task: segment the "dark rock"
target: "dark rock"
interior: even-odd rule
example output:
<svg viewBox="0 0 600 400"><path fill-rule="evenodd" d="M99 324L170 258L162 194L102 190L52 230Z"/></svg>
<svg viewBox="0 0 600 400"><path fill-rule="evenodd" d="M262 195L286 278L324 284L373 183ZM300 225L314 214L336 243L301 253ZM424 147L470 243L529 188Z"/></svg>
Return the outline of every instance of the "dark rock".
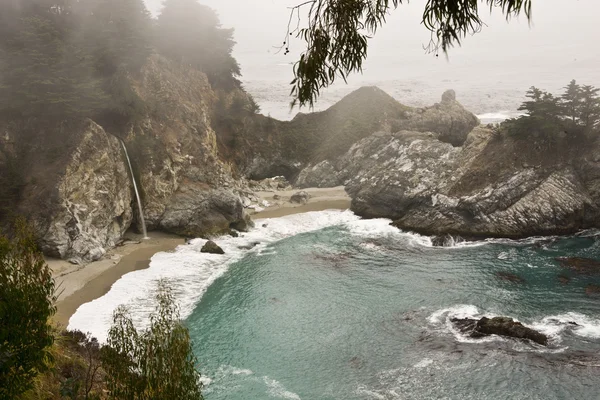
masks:
<svg viewBox="0 0 600 400"><path fill-rule="evenodd" d="M290 201L292 203L306 204L308 201L310 197L309 193L305 191L300 191L291 196Z"/></svg>
<svg viewBox="0 0 600 400"><path fill-rule="evenodd" d="M268 226L268 224L262 224L263 229L264 228L267 228Z"/></svg>
<svg viewBox="0 0 600 400"><path fill-rule="evenodd" d="M527 339L544 346L548 345L548 337L542 333L526 327L519 322L514 321L511 317L497 317L491 318L483 317L478 320L469 318L461 319L454 318L451 321L461 333L466 334L473 338L479 338L491 335L496 335L521 339Z"/></svg>
<svg viewBox="0 0 600 400"><path fill-rule="evenodd" d="M583 274L589 275L596 274L600 274L600 261L592 259L579 257L562 257L556 259L560 264L563 268L566 268L578 273Z"/></svg>
<svg viewBox="0 0 600 400"><path fill-rule="evenodd" d="M558 279L561 284L566 285L570 283L571 279L570 277L564 275L560 275L559 277L558 275Z"/></svg>
<svg viewBox="0 0 600 400"><path fill-rule="evenodd" d="M235 237L235 238L239 237L239 233L238 232L234 230L230 230L229 233L229 234L231 237Z"/></svg>
<svg viewBox="0 0 600 400"><path fill-rule="evenodd" d="M276 194L274 195L273 196L273 200L280 200L281 198L281 196Z"/></svg>
<svg viewBox="0 0 600 400"><path fill-rule="evenodd" d="M520 284L524 284L526 281L521 277L515 274L508 272L504 271L500 271L495 274L497 278L508 282Z"/></svg>
<svg viewBox="0 0 600 400"><path fill-rule="evenodd" d="M230 224L229 227L240 232L248 232L248 230L254 227L254 223L249 215L243 215L245 216L241 219Z"/></svg>
<svg viewBox="0 0 600 400"><path fill-rule="evenodd" d="M201 250L202 253L219 254L225 254L224 250L214 242L210 240L205 243Z"/></svg>

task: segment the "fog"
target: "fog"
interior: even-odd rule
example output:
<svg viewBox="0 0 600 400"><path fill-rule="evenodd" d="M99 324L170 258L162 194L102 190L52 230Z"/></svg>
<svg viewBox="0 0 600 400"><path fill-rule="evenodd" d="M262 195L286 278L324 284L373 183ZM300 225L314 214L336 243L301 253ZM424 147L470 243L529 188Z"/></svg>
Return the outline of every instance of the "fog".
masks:
<svg viewBox="0 0 600 400"><path fill-rule="evenodd" d="M413 105L425 105L437 100L444 89L456 88L460 100L477 113L514 112L528 87L534 85L553 91L562 87L573 78L583 83L600 85L600 77L597 71L600 59L597 42L600 37L600 26L595 22L600 12L600 3L595 0L534 0L531 27L524 16L508 23L499 11L492 14L482 5L482 10L486 24L482 32L465 39L461 47L452 48L448 57L426 54L422 47L429 41L429 33L420 23L425 0L416 0L391 12L387 23L370 42L368 59L363 74L353 75L346 86L342 81L326 91L315 108L322 109L357 87L364 85L378 85L401 101ZM217 10L224 27L234 27L236 44L234 55L241 64L244 84L257 99L265 112L281 118L289 117L287 108L289 84L293 74L291 64L303 49L303 43L298 40L291 43L290 54L277 53L277 48L284 38L290 11L288 7L299 2L287 0L205 0L201 2ZM161 0L146 0L149 8L155 15L160 9Z"/></svg>

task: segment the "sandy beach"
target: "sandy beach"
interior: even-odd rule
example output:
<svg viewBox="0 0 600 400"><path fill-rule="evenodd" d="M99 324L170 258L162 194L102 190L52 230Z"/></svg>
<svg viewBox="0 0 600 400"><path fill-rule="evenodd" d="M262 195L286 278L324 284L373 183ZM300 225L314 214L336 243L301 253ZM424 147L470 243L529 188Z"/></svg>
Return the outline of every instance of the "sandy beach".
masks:
<svg viewBox="0 0 600 400"><path fill-rule="evenodd" d="M313 211L321 211L329 209L349 209L351 200L342 186L331 188L314 188L255 192L262 200L266 201L271 205L258 212L252 214L253 219L266 218L276 218L288 215ZM311 196L306 204L290 203L290 197L301 190L305 191Z"/></svg>
<svg viewBox="0 0 600 400"><path fill-rule="evenodd" d="M147 268L153 255L159 252L174 250L178 245L184 244L184 239L178 236L157 232L150 232L150 239L142 240L141 235L129 234L125 235L129 240L124 245L111 250L101 260L84 265L74 265L64 260L47 259L48 264L52 270L56 283L58 297L56 314L53 320L60 326L66 328L70 318L81 305L100 297L107 293L115 282L127 273ZM269 191L256 193L261 199L267 201L270 205L259 212L252 212L252 219L275 218L293 214L331 209L339 209L344 210L350 208L350 199L342 187L319 189L305 189L311 196L306 204L290 203L289 199L298 189L282 191Z"/></svg>

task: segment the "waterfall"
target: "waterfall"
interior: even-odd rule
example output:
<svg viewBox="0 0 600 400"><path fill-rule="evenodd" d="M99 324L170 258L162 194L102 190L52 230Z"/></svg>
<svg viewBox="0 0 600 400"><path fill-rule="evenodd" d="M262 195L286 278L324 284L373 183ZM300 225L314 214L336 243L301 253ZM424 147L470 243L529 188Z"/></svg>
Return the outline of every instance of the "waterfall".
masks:
<svg viewBox="0 0 600 400"><path fill-rule="evenodd" d="M124 142L119 139L120 141L126 157L129 168L134 189L138 206L139 214L141 219L143 234L144 239L150 239L147 235L147 230L141 202L136 182L129 156L128 155L127 149Z"/></svg>

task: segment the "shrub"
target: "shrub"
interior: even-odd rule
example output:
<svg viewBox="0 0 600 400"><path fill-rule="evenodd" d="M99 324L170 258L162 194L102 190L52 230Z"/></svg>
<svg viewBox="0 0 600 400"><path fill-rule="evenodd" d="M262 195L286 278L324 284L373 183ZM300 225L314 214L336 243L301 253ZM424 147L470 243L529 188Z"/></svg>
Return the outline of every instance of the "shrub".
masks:
<svg viewBox="0 0 600 400"><path fill-rule="evenodd" d="M33 380L38 373L47 369L52 357L49 351L53 341L52 329L49 324L49 319L55 312L54 283L51 272L35 242L33 233L23 219L18 219L15 226L13 239L0 235L0 399L12 399L22 394L33 386Z"/></svg>
<svg viewBox="0 0 600 400"><path fill-rule="evenodd" d="M178 310L174 302L171 290L161 281L157 296L158 305L155 314L151 316L149 328L141 333L137 331L126 308L121 307L116 310L113 317L113 325L110 330L107 345L102 348L102 365L107 374L106 381L111 398L122 400L136 399L169 400L173 399L190 400L202 400L200 376L195 367L196 361L193 355L188 330L180 323Z"/></svg>

